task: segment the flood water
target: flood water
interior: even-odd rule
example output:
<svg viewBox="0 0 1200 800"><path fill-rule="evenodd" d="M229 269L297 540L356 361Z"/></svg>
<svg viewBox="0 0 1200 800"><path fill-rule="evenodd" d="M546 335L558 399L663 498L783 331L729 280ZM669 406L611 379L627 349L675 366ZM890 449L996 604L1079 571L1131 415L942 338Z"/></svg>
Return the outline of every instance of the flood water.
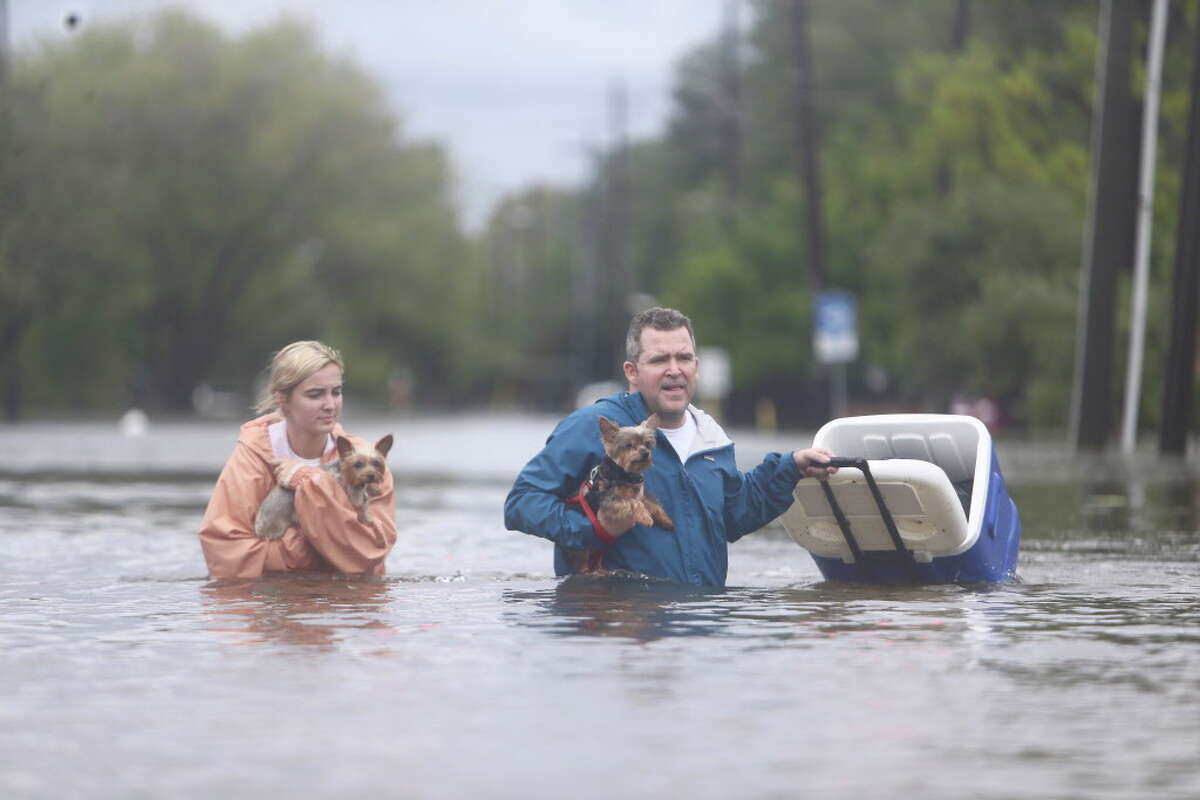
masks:
<svg viewBox="0 0 1200 800"><path fill-rule="evenodd" d="M1200 466L1144 455L1133 461L1073 458L1057 443L998 442L999 458L1024 521L1020 584L988 587L871 588L824 584L810 557L775 526L733 544L728 589L701 590L630 578L556 580L549 542L504 530L501 505L515 472L540 446L554 421L550 417L474 416L347 422L360 435L395 434L399 537L384 580L289 578L209 582L195 535L213 481L236 438L237 423L156 424L141 438L124 438L110 424L32 424L0 429L0 798L378 797L615 798L1195 798L1200 797ZM765 451L808 444L805 434L768 437L734 432L742 465L753 466Z"/></svg>

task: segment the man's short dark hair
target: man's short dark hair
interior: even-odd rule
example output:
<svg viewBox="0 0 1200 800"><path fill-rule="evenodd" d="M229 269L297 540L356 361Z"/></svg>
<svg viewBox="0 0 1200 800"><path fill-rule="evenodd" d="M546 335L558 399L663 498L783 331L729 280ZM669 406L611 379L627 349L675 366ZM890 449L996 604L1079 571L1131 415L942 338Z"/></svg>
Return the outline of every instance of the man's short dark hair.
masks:
<svg viewBox="0 0 1200 800"><path fill-rule="evenodd" d="M695 334L690 319L680 312L674 309L658 307L652 307L637 314L631 319L626 338L626 357L629 362L637 363L642 351L640 337L643 330L647 327L662 331L671 331L683 327L687 329L694 349L695 345Z"/></svg>

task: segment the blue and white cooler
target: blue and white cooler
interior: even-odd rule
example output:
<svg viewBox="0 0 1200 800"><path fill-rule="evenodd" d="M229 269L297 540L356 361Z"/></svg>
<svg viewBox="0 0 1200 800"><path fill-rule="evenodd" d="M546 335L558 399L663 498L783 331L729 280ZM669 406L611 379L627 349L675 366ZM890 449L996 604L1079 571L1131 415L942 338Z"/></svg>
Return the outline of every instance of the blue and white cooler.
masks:
<svg viewBox="0 0 1200 800"><path fill-rule="evenodd" d="M830 421L817 432L813 444L836 453L839 472L827 481L803 480L795 487L795 502L781 519L792 538L810 552L826 580L859 583L920 584L1001 582L1015 580L1020 534L1019 514L1008 493L987 427L973 416L934 414L891 414L840 418Z"/></svg>

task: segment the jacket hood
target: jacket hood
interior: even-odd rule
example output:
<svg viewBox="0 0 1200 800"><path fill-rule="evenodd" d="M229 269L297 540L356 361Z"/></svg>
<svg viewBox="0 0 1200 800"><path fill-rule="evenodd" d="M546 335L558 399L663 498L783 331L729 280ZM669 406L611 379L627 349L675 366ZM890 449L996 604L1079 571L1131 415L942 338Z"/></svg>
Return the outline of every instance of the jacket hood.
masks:
<svg viewBox="0 0 1200 800"><path fill-rule="evenodd" d="M269 426L282 420L282 415L277 411L273 411L246 422L240 428L238 439L239 444L243 445L265 461L270 462L275 461L276 457L270 442L268 430ZM357 438L347 434L338 422L332 432L333 437L344 436L353 440ZM326 462L335 456L327 454L321 459ZM336 454L336 448L329 453Z"/></svg>

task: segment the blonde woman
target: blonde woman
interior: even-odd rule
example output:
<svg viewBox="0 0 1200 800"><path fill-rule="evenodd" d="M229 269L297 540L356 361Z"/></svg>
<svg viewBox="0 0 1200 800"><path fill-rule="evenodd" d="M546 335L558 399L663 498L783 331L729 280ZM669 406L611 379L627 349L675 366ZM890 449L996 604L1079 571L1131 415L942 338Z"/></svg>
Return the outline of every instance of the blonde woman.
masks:
<svg viewBox="0 0 1200 800"><path fill-rule="evenodd" d="M317 341L301 341L287 345L272 357L269 383L256 409L261 416L242 425L235 450L224 466L207 507L199 535L211 578L252 578L266 573L305 570L382 576L386 557L396 540L393 479L386 473L381 494L370 501L368 523L359 522L356 510L334 476L319 466L336 457L335 437L342 435L363 444L341 429L343 362L337 351ZM281 477L294 492L298 526L289 528L280 539L266 541L255 536L254 519L261 502Z"/></svg>

